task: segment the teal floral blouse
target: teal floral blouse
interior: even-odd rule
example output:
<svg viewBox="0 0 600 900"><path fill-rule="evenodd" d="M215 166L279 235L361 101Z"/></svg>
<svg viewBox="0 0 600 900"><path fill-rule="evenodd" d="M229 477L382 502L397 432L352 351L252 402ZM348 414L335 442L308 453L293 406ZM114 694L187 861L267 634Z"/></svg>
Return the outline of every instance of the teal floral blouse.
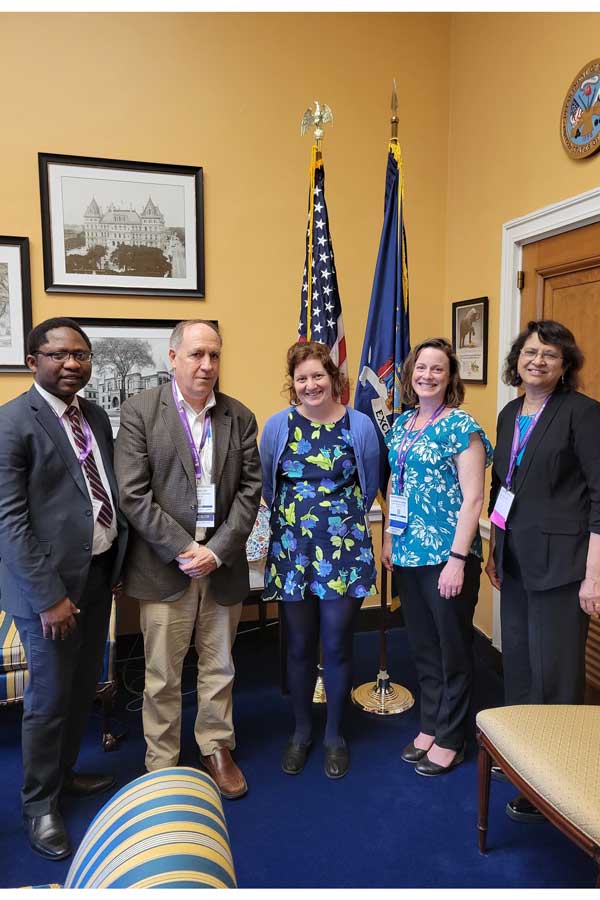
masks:
<svg viewBox="0 0 600 900"><path fill-rule="evenodd" d="M441 564L447 561L454 537L459 511L463 500L454 457L468 448L471 433L479 434L486 452L486 467L491 464L493 448L483 430L471 415L459 409L453 409L449 414L430 425L409 451L404 469L404 493L408 500L408 525L401 535L392 535L392 560L395 565L410 567ZM392 476L392 491L398 492L398 452L402 439L415 413L415 409L404 412L396 418L393 428L387 433L386 440ZM482 558L481 536L478 529L469 552Z"/></svg>
<svg viewBox="0 0 600 900"><path fill-rule="evenodd" d="M294 410L289 413L288 441L279 462L277 486L271 517L271 541L266 564L264 600L300 601L307 590L321 599L330 599L342 596L363 597L376 591L375 583L376 575L371 539L365 523L365 512L347 413L337 423L313 423Z"/></svg>

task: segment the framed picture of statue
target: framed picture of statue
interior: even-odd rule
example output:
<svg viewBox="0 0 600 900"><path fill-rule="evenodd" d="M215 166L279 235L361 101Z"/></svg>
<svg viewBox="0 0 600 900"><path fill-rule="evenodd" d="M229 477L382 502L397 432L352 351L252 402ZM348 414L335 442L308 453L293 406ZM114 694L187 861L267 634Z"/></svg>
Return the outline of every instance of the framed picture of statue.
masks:
<svg viewBox="0 0 600 900"><path fill-rule="evenodd" d="M32 326L32 313L30 279L29 242L27 237L1 236L0 241L0 373L11 373L28 371L25 361L27 336Z"/></svg>
<svg viewBox="0 0 600 900"><path fill-rule="evenodd" d="M171 364L169 358L169 338L178 320L77 318L76 319L91 340L93 354L91 379L81 393L85 398L98 404L108 413L114 437L119 429L121 405L128 398L144 390L162 385L171 380ZM219 322L211 320L216 327Z"/></svg>
<svg viewBox="0 0 600 900"><path fill-rule="evenodd" d="M453 348L459 360L461 378L466 382L477 384L487 384L488 338L488 297L481 297L473 299L452 303L452 340Z"/></svg>
<svg viewBox="0 0 600 900"><path fill-rule="evenodd" d="M201 167L186 166L39 153L39 167L45 290L49 292L111 294L175 297L204 297L203 171Z"/></svg>

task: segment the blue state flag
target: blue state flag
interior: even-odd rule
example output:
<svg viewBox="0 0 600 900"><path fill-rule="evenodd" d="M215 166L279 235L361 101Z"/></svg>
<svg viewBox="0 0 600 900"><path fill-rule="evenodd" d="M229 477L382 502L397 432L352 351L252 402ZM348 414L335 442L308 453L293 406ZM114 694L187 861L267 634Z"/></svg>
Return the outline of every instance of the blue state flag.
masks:
<svg viewBox="0 0 600 900"><path fill-rule="evenodd" d="M400 392L400 378L402 366L410 348L409 329L409 302L406 240L403 217L403 176L401 151L397 142L391 141L389 147L385 192L384 218L357 384L353 406L373 418L380 441L380 489L384 498L389 474L385 436L392 426L395 416L401 411Z"/></svg>

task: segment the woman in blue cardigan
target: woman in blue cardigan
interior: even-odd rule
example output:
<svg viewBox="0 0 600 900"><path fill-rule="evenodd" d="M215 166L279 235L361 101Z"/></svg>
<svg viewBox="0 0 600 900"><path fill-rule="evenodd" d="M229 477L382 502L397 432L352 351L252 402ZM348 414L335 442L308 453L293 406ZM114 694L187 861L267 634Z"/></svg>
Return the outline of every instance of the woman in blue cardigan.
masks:
<svg viewBox="0 0 600 900"><path fill-rule="evenodd" d="M331 778L341 778L349 769L349 751L341 732L342 719L352 680L352 641L355 621L364 597L375 592L375 565L367 515L378 489L379 447L375 428L368 417L339 402L347 382L323 343L295 343L287 353L287 373L291 406L270 417L263 431L260 449L263 472L263 496L271 511L271 538L265 573L265 600L280 600L288 641L288 678L295 718L295 730L284 751L282 767L287 774L299 774L306 761L312 734L312 705L320 636L323 648L327 711L325 738L325 774Z"/></svg>

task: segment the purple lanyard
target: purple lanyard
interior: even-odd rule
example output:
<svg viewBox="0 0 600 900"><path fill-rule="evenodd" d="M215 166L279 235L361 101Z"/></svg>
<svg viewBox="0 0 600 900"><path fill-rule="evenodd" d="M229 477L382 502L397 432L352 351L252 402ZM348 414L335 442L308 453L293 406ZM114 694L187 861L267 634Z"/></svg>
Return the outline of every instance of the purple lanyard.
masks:
<svg viewBox="0 0 600 900"><path fill-rule="evenodd" d="M75 442L76 446L76 452L79 464L82 466L92 451L93 437L89 425L79 409L79 418L85 439L85 444L84 448L80 453L77 447L77 442ZM66 434L67 432L66 423L61 415L58 419ZM69 418L69 420L71 427L71 432L74 436L73 426Z"/></svg>
<svg viewBox="0 0 600 900"><path fill-rule="evenodd" d="M442 403L433 413L425 424L413 438L410 442L406 443L419 414L418 409L411 420L410 426L405 432L398 450L398 487L400 494L403 490L404 484L404 469L406 460L409 452L425 431L445 408L446 404Z"/></svg>
<svg viewBox="0 0 600 900"><path fill-rule="evenodd" d="M513 477L516 465L516 461L520 453L525 449L533 431L550 398L551 394L546 397L541 407L532 419L525 432L521 440L520 437L519 418L522 413L524 403L524 399L516 416L515 421L508 473L506 479L506 487L510 492Z"/></svg>
<svg viewBox="0 0 600 900"><path fill-rule="evenodd" d="M183 427L193 460L195 476L197 481L201 479L202 473L202 468L200 456L205 445L206 441L211 434L211 420L210 409L205 413L201 438L199 448L196 447L185 410L179 400L176 389L175 379L173 378L171 383L172 387L173 398Z"/></svg>

